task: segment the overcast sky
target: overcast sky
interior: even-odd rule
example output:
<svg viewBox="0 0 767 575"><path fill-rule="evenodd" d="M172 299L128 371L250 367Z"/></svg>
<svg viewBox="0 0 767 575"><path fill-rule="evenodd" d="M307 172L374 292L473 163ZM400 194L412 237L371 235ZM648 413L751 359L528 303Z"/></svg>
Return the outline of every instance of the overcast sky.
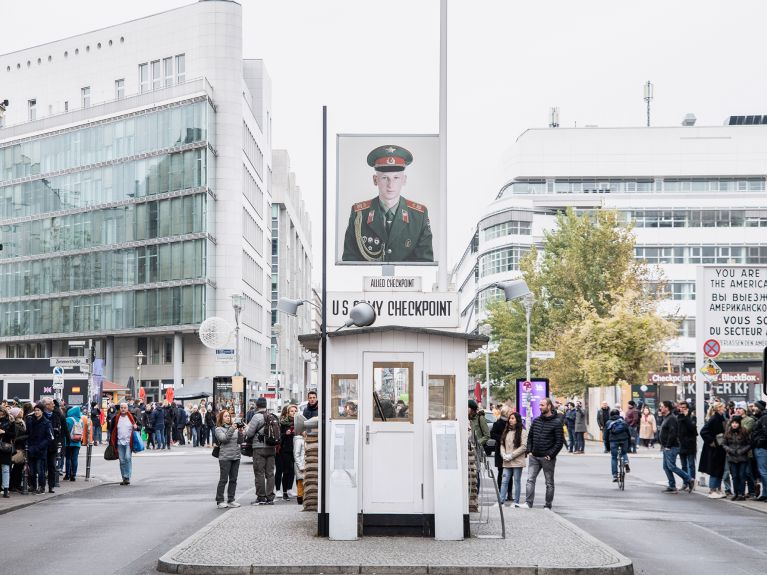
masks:
<svg viewBox="0 0 767 575"><path fill-rule="evenodd" d="M696 113L699 125L720 125L729 114L767 114L767 76L764 72L764 23L767 19L767 3L761 1L649 0L626 2L587 0L571 1L449 0L449 196L448 219L450 264L454 264L468 241L471 228L497 192L500 182L514 174L499 174L500 158L526 128L547 126L550 106L560 107L560 125L637 126L646 122L641 86L649 79L655 84L652 125L678 125L686 112ZM325 0L243 0L245 58L263 58L273 82L274 147L287 149L314 224L314 261L320 265L321 193L321 106L329 106L330 157L329 190L335 190L335 133L437 133L438 127L439 0ZM5 53L188 4L192 0L140 0L122 1L74 0L4 0L1 13L0 53Z"/></svg>

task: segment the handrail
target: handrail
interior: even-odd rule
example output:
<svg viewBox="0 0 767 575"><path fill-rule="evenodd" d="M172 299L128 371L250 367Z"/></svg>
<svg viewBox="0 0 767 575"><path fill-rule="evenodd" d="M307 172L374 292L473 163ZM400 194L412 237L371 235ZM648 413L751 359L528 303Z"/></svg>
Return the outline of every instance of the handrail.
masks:
<svg viewBox="0 0 767 575"><path fill-rule="evenodd" d="M501 522L501 538L505 540L506 536L505 520L504 513L497 481L493 471L489 464L488 459L483 446L479 442L473 429L471 435L473 441L477 463L477 472L480 473L480 464L484 467L486 474L487 480L491 481L495 490ZM478 499L478 506L480 510L480 522L482 517L482 498L478 489L477 497ZM480 413L475 417L484 417ZM489 520L489 510L488 512L488 522ZM497 444L496 449L500 448ZM485 536L486 539L491 536Z"/></svg>

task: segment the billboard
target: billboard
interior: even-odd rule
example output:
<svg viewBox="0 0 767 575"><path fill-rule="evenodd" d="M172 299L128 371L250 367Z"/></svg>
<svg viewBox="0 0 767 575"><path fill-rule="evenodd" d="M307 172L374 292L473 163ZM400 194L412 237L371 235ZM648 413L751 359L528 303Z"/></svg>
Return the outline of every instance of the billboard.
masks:
<svg viewBox="0 0 767 575"><path fill-rule="evenodd" d="M336 262L340 265L375 265L390 264L413 265L436 265L434 238L440 237L433 228L440 221L439 188L439 139L437 135L358 135L338 134L337 139Z"/></svg>
<svg viewBox="0 0 767 575"><path fill-rule="evenodd" d="M533 378L530 382L523 378L517 378L516 383L516 408L528 428L533 419L540 416L540 400L549 396L549 380L546 378Z"/></svg>

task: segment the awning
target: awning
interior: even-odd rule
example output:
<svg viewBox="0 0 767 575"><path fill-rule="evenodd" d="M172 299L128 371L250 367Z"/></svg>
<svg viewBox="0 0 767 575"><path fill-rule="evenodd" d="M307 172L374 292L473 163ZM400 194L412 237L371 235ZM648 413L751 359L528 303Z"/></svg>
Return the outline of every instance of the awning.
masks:
<svg viewBox="0 0 767 575"><path fill-rule="evenodd" d="M213 395L213 382L212 378L201 378L190 382L175 390L174 399L177 400L189 400L205 398L209 397Z"/></svg>
<svg viewBox="0 0 767 575"><path fill-rule="evenodd" d="M128 391L128 388L114 382L104 379L102 381L102 392L107 392Z"/></svg>

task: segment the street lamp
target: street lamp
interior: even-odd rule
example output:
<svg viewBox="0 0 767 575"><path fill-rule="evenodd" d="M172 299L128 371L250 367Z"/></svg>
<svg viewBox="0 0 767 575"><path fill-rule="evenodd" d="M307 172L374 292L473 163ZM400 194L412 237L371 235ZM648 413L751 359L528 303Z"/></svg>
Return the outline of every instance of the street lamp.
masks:
<svg viewBox="0 0 767 575"><path fill-rule="evenodd" d="M236 341L235 360L236 363L235 376L240 376L240 349L239 326L239 315L243 308L245 297L242 293L236 293L231 295L231 298L235 316L235 337Z"/></svg>
<svg viewBox="0 0 767 575"><path fill-rule="evenodd" d="M490 409L490 374L489 365L490 341L489 339L485 347L486 371L486 401L488 412ZM480 326L479 331L481 334L489 337L492 332L492 328L489 324L485 323Z"/></svg>
<svg viewBox="0 0 767 575"><path fill-rule="evenodd" d="M136 357L137 361L138 382L136 390L132 390L134 398L138 395L138 391L141 387L141 367L143 363L145 357L142 351L140 351L133 357Z"/></svg>

